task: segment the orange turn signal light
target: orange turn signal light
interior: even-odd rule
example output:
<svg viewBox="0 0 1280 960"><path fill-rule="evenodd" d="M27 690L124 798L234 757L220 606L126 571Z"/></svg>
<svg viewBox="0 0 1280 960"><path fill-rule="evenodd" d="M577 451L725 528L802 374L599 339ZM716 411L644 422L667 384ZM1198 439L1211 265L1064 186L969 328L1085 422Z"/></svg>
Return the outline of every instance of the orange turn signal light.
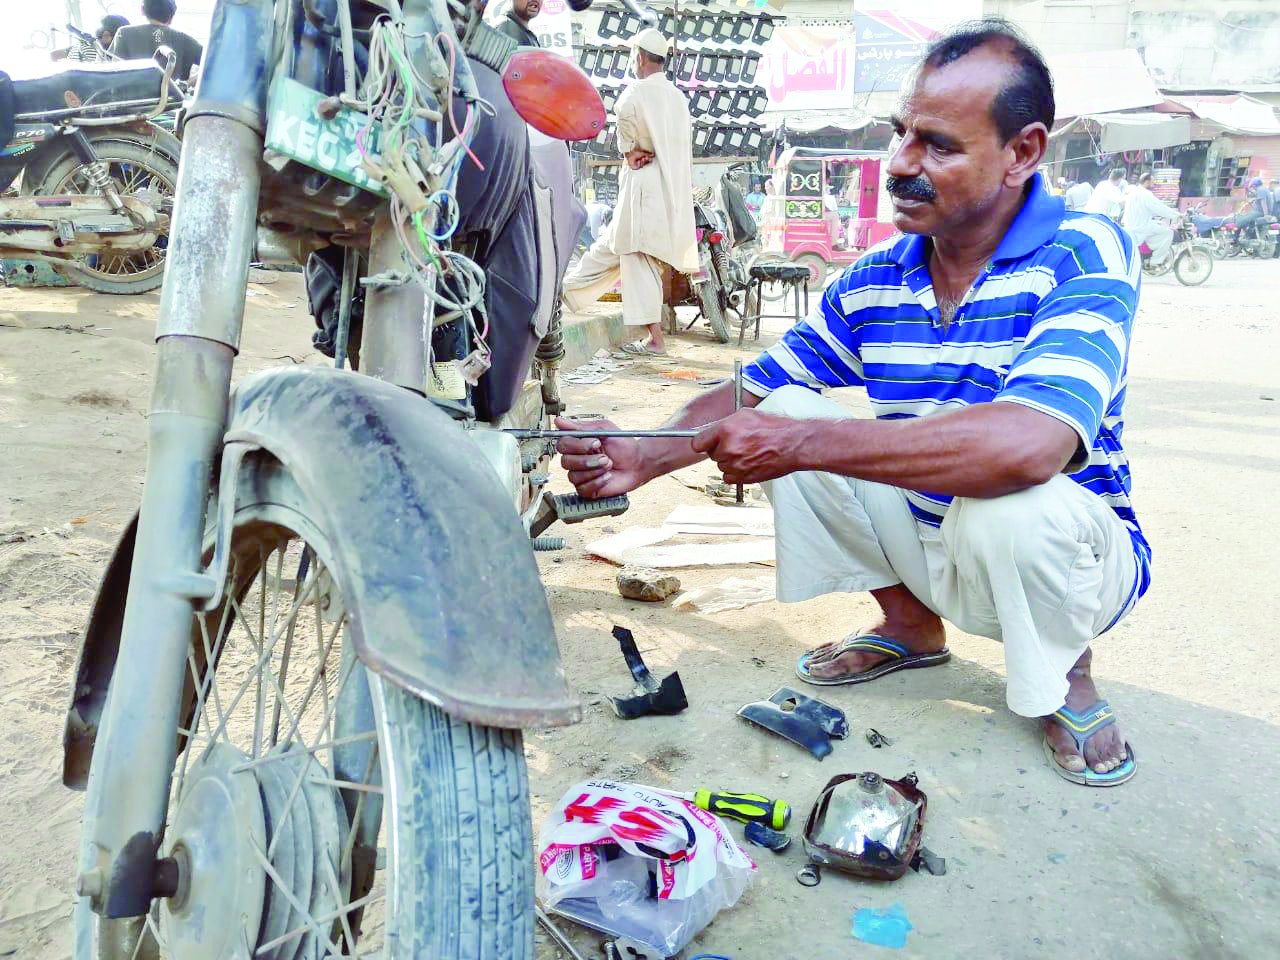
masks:
<svg viewBox="0 0 1280 960"><path fill-rule="evenodd" d="M555 139L579 141L593 139L605 129L606 113L601 97L586 74L573 62L547 51L521 50L510 57L502 78L505 92L519 115L539 132Z"/></svg>

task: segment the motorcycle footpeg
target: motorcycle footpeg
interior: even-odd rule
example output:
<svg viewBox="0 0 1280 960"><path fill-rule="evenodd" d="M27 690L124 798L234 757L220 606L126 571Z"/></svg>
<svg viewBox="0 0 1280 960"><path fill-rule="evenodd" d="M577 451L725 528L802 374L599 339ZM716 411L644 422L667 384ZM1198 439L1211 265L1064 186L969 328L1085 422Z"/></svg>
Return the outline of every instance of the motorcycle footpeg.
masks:
<svg viewBox="0 0 1280 960"><path fill-rule="evenodd" d="M630 505L629 498L626 494L600 499L589 499L575 493L552 495L549 499L557 519L567 524L581 522L592 518L617 516L627 511Z"/></svg>

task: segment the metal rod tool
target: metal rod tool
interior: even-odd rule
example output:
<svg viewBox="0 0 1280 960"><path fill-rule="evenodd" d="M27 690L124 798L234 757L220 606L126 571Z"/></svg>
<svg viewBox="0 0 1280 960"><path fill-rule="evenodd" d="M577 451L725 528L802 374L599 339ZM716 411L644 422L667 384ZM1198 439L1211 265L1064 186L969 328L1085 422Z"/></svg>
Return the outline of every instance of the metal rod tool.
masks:
<svg viewBox="0 0 1280 960"><path fill-rule="evenodd" d="M563 950L574 960L585 960L582 954L562 931L557 927L541 904L535 902L535 912L536 918L559 948Z"/></svg>
<svg viewBox="0 0 1280 960"><path fill-rule="evenodd" d="M604 430L568 430L533 428L509 428L502 431L507 433L519 440L557 439L577 437L595 438L691 438L696 436L703 430L697 429L620 430L616 429Z"/></svg>

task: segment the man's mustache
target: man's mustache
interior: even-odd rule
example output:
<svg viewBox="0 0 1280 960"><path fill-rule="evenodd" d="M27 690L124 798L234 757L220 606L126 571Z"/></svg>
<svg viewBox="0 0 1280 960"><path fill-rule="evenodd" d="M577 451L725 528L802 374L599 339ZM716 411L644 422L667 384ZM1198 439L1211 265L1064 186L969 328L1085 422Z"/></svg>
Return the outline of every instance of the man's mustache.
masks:
<svg viewBox="0 0 1280 960"><path fill-rule="evenodd" d="M901 199L922 201L931 203L935 201L937 196L936 191L928 181L922 176L904 177L889 175L886 179L886 190L892 195Z"/></svg>

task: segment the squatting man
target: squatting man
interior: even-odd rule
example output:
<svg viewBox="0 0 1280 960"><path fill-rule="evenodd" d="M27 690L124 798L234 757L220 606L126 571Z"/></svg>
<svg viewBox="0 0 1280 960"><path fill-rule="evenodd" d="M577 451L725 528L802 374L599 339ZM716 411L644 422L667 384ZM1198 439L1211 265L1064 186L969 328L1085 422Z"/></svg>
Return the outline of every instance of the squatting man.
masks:
<svg viewBox="0 0 1280 960"><path fill-rule="evenodd" d="M1007 22L987 20L956 29L930 46L899 106L887 172L897 236L877 245L828 287L815 310L744 370L745 408L735 413L732 383L703 392L674 415L669 427L705 427L693 440L567 438L559 446L570 480L585 497L611 497L710 456L730 483L763 483L776 513L778 599L792 603L832 592L870 592L881 610L877 622L805 653L795 667L802 680L819 685L866 683L900 669L934 667L948 661L943 622L1003 642L1010 710L1040 720L1048 762L1064 779L1095 786L1115 785L1134 776L1137 762L1091 676L1091 643L1127 615L1149 584L1150 551L1131 508L1129 471L1121 440L1128 352L1141 266L1131 238L1107 217L1066 210L1037 174L1054 116L1053 82L1044 61ZM856 419L819 390L865 387L875 419Z"/></svg>

